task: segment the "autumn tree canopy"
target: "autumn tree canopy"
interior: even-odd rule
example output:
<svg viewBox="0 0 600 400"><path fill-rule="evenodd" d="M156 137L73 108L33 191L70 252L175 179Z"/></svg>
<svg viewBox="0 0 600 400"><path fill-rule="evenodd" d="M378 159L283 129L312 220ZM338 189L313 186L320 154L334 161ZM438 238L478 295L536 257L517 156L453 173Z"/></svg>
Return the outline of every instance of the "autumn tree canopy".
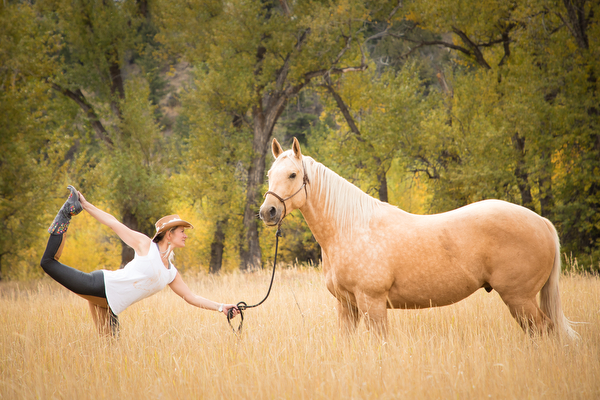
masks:
<svg viewBox="0 0 600 400"><path fill-rule="evenodd" d="M600 72L600 4L586 0L484 1L306 1L128 0L116 2L46 0L34 2L10 1L0 4L0 144L0 223L5 233L0 239L0 271L5 278L36 276L48 226L64 199L66 185L72 183L134 229L151 234L154 221L166 213L187 212L196 222L195 238L181 255L186 264L209 271L260 268L271 256L273 236L256 217L271 160L269 143L276 136L286 147L296 135L307 153L375 196L412 212L441 212L486 198L499 198L520 204L554 221L566 252L592 260L590 269L597 269L600 252L600 115L598 76ZM281 248L286 261L318 261L318 246L298 213L285 221L290 228ZM114 268L134 256L124 244Z"/></svg>

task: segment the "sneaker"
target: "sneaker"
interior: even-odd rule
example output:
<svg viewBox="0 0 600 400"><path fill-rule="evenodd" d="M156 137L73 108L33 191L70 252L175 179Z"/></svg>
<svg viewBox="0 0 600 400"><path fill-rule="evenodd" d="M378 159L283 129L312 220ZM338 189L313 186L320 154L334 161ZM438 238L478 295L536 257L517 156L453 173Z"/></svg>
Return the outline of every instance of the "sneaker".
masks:
<svg viewBox="0 0 600 400"><path fill-rule="evenodd" d="M67 200L63 205L59 211L52 224L48 229L49 233L54 234L62 234L67 231L70 221L71 217L80 213L83 209L79 200L78 192L73 186L69 185L68 188L71 192Z"/></svg>

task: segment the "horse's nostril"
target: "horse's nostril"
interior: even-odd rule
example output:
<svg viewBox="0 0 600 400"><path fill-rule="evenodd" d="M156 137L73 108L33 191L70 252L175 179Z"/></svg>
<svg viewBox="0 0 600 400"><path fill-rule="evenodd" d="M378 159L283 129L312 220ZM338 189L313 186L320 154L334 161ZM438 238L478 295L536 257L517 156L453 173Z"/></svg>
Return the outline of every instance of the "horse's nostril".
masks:
<svg viewBox="0 0 600 400"><path fill-rule="evenodd" d="M275 216L277 211L275 207L271 207L269 210L269 213L270 217L274 217Z"/></svg>

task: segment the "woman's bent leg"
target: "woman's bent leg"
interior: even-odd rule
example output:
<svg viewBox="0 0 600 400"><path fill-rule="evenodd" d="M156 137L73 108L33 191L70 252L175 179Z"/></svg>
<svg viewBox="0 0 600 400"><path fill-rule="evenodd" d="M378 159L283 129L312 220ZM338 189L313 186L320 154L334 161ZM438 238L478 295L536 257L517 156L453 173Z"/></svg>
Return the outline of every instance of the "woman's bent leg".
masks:
<svg viewBox="0 0 600 400"><path fill-rule="evenodd" d="M90 273L83 272L58 262L65 240L64 234L51 234L40 264L46 273L59 283L71 291L88 300L93 321L99 334L105 336L112 336L118 339L119 333L119 319L111 310L106 299L106 293L104 285L104 273L101 271L93 271Z"/></svg>
<svg viewBox="0 0 600 400"><path fill-rule="evenodd" d="M110 333L110 329L107 316L108 316L108 308L104 308L99 306L91 301L88 301L89 306L93 321L96 327L99 334L107 337Z"/></svg>
<svg viewBox="0 0 600 400"><path fill-rule="evenodd" d="M114 314L110 308L108 308L108 312L109 324L113 337L118 338L120 333L120 325L118 317L116 314Z"/></svg>
<svg viewBox="0 0 600 400"><path fill-rule="evenodd" d="M62 254L62 253L66 241L67 235L66 231L63 235L62 241L53 258L57 261L59 260Z"/></svg>
<svg viewBox="0 0 600 400"><path fill-rule="evenodd" d="M47 247L40 264L46 273L59 283L76 294L93 296L106 298L103 273L102 271L94 271L91 273L86 273L67 266L56 260L56 256L64 240L63 234L56 235L52 233L48 241Z"/></svg>
<svg viewBox="0 0 600 400"><path fill-rule="evenodd" d="M93 320L96 327L100 335L107 336L113 335L114 338L118 338L120 329L118 318L109 308L105 308L98 305L91 301L88 301Z"/></svg>
<svg viewBox="0 0 600 400"><path fill-rule="evenodd" d="M64 234L57 235L51 234L44 254L40 264L46 273L63 286L88 300L90 309L94 323L99 333L106 336L111 335L117 339L119 332L119 323L118 318L112 311L108 305L105 292L104 276L102 271L94 271L90 273L86 273L67 266L57 261L60 252L64 244Z"/></svg>

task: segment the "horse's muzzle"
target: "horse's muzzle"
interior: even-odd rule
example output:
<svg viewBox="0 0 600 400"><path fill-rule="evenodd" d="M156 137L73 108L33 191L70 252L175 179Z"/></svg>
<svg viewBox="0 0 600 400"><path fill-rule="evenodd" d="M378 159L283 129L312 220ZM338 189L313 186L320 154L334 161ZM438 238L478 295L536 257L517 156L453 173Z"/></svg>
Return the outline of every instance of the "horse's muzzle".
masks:
<svg viewBox="0 0 600 400"><path fill-rule="evenodd" d="M271 205L263 204L260 209L259 214L260 217L265 224L269 226L274 226L278 224L282 217L282 210L278 207Z"/></svg>

